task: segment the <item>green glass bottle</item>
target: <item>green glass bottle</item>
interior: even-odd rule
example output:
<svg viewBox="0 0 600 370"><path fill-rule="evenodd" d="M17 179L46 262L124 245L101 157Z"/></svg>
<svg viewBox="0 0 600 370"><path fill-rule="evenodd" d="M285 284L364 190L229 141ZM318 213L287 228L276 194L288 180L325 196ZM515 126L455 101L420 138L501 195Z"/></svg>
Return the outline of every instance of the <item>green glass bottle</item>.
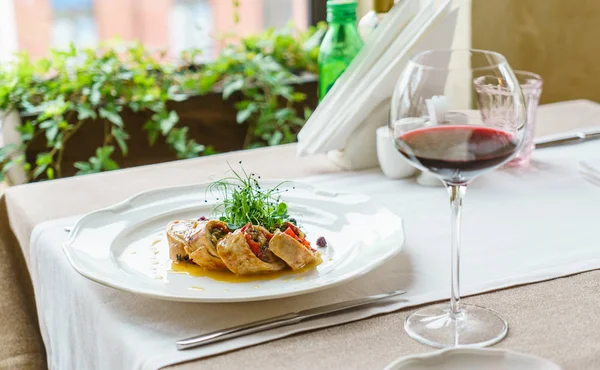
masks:
<svg viewBox="0 0 600 370"><path fill-rule="evenodd" d="M327 19L329 26L320 47L318 58L319 72L319 101L323 98L331 88L337 79L349 65L360 50L363 45L362 40L357 28L357 22L356 11L357 5L356 1L332 0L328 0L327 5Z"/></svg>

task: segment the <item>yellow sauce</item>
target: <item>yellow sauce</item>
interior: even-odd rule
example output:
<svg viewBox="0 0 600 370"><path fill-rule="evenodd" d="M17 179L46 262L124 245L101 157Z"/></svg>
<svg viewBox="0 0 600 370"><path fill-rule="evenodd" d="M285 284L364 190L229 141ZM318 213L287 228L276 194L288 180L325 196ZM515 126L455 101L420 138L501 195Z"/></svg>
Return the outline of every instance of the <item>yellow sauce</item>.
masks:
<svg viewBox="0 0 600 370"><path fill-rule="evenodd" d="M180 273L185 273L191 276L200 277L207 277L217 281L231 283L240 283L264 280L274 280L284 276L300 274L308 271L323 263L320 255L315 262L305 266L301 269L295 271L290 269L286 269L281 271L270 273L251 275L246 275L238 276L229 271L208 270L192 263L183 262L179 263L171 263L171 272Z"/></svg>

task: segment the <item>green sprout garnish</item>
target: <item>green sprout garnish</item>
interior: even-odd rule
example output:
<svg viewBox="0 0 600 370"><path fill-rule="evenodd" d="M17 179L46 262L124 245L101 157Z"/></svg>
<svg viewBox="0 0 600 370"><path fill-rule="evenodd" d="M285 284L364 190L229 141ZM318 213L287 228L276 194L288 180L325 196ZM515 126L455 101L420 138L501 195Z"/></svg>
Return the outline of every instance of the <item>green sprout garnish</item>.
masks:
<svg viewBox="0 0 600 370"><path fill-rule="evenodd" d="M214 181L207 187L207 192L220 194L218 201L213 210L213 215L220 215L219 219L227 223L229 228L233 230L243 227L247 223L264 226L268 230L272 232L285 222L290 221L287 204L282 202L279 187L287 182L283 182L270 189L262 189L258 180L259 176L252 173L248 174L242 166L240 174L229 166L233 176Z"/></svg>

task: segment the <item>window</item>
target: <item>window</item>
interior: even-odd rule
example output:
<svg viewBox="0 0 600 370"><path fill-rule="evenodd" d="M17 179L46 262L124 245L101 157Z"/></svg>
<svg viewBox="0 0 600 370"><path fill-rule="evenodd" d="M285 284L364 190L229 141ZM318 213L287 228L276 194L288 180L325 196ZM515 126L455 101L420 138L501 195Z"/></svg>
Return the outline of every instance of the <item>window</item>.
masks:
<svg viewBox="0 0 600 370"><path fill-rule="evenodd" d="M169 43L169 50L172 55L179 55L183 50L192 49L201 49L205 58L209 58L214 53L214 44L211 32L213 28L213 13L209 0L176 0L171 10L171 15L169 29L170 36Z"/></svg>
<svg viewBox="0 0 600 370"><path fill-rule="evenodd" d="M172 57L178 56L182 50L193 48L202 49L206 58L214 57L223 43L218 40L224 35L241 37L260 32L269 27L282 27L293 21L296 27L306 28L316 12L310 9L317 3L323 8L326 0L239 0L239 22L234 22L234 8L232 0L0 0L2 13L0 17L2 24L0 29L9 28L16 32L2 32L12 38L0 37L0 58L6 49L27 51L34 57L46 56L50 47L65 48L71 43L83 47L93 47L102 41L118 37L127 41L140 40L146 47L167 50Z"/></svg>
<svg viewBox="0 0 600 370"><path fill-rule="evenodd" d="M96 23L92 9L92 0L52 0L51 4L53 12L52 31L52 46L62 48L72 43L79 47L94 47L97 43L97 36Z"/></svg>
<svg viewBox="0 0 600 370"><path fill-rule="evenodd" d="M264 19L266 27L273 27L278 28L286 26L286 23L293 19L293 4L292 0L264 0Z"/></svg>

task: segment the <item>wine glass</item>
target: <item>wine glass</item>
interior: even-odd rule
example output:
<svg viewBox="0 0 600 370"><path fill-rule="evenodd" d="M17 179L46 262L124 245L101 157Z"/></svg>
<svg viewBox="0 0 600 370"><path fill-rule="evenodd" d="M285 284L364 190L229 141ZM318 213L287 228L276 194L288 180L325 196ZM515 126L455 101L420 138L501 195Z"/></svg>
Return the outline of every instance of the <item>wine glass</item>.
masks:
<svg viewBox="0 0 600 370"><path fill-rule="evenodd" d="M451 211L451 270L450 303L425 307L415 312L406 319L404 327L407 333L419 342L439 348L454 347L482 347L496 343L504 338L509 326L501 316L489 309L480 306L461 304L459 289L459 261L461 209L467 186L473 179L506 163L514 156L523 144L526 130L526 107L518 81L504 57L496 52L477 50L435 50L423 52L411 58L401 76L394 92L391 103L389 129L396 148L412 165L437 177L445 184L450 197Z"/></svg>

